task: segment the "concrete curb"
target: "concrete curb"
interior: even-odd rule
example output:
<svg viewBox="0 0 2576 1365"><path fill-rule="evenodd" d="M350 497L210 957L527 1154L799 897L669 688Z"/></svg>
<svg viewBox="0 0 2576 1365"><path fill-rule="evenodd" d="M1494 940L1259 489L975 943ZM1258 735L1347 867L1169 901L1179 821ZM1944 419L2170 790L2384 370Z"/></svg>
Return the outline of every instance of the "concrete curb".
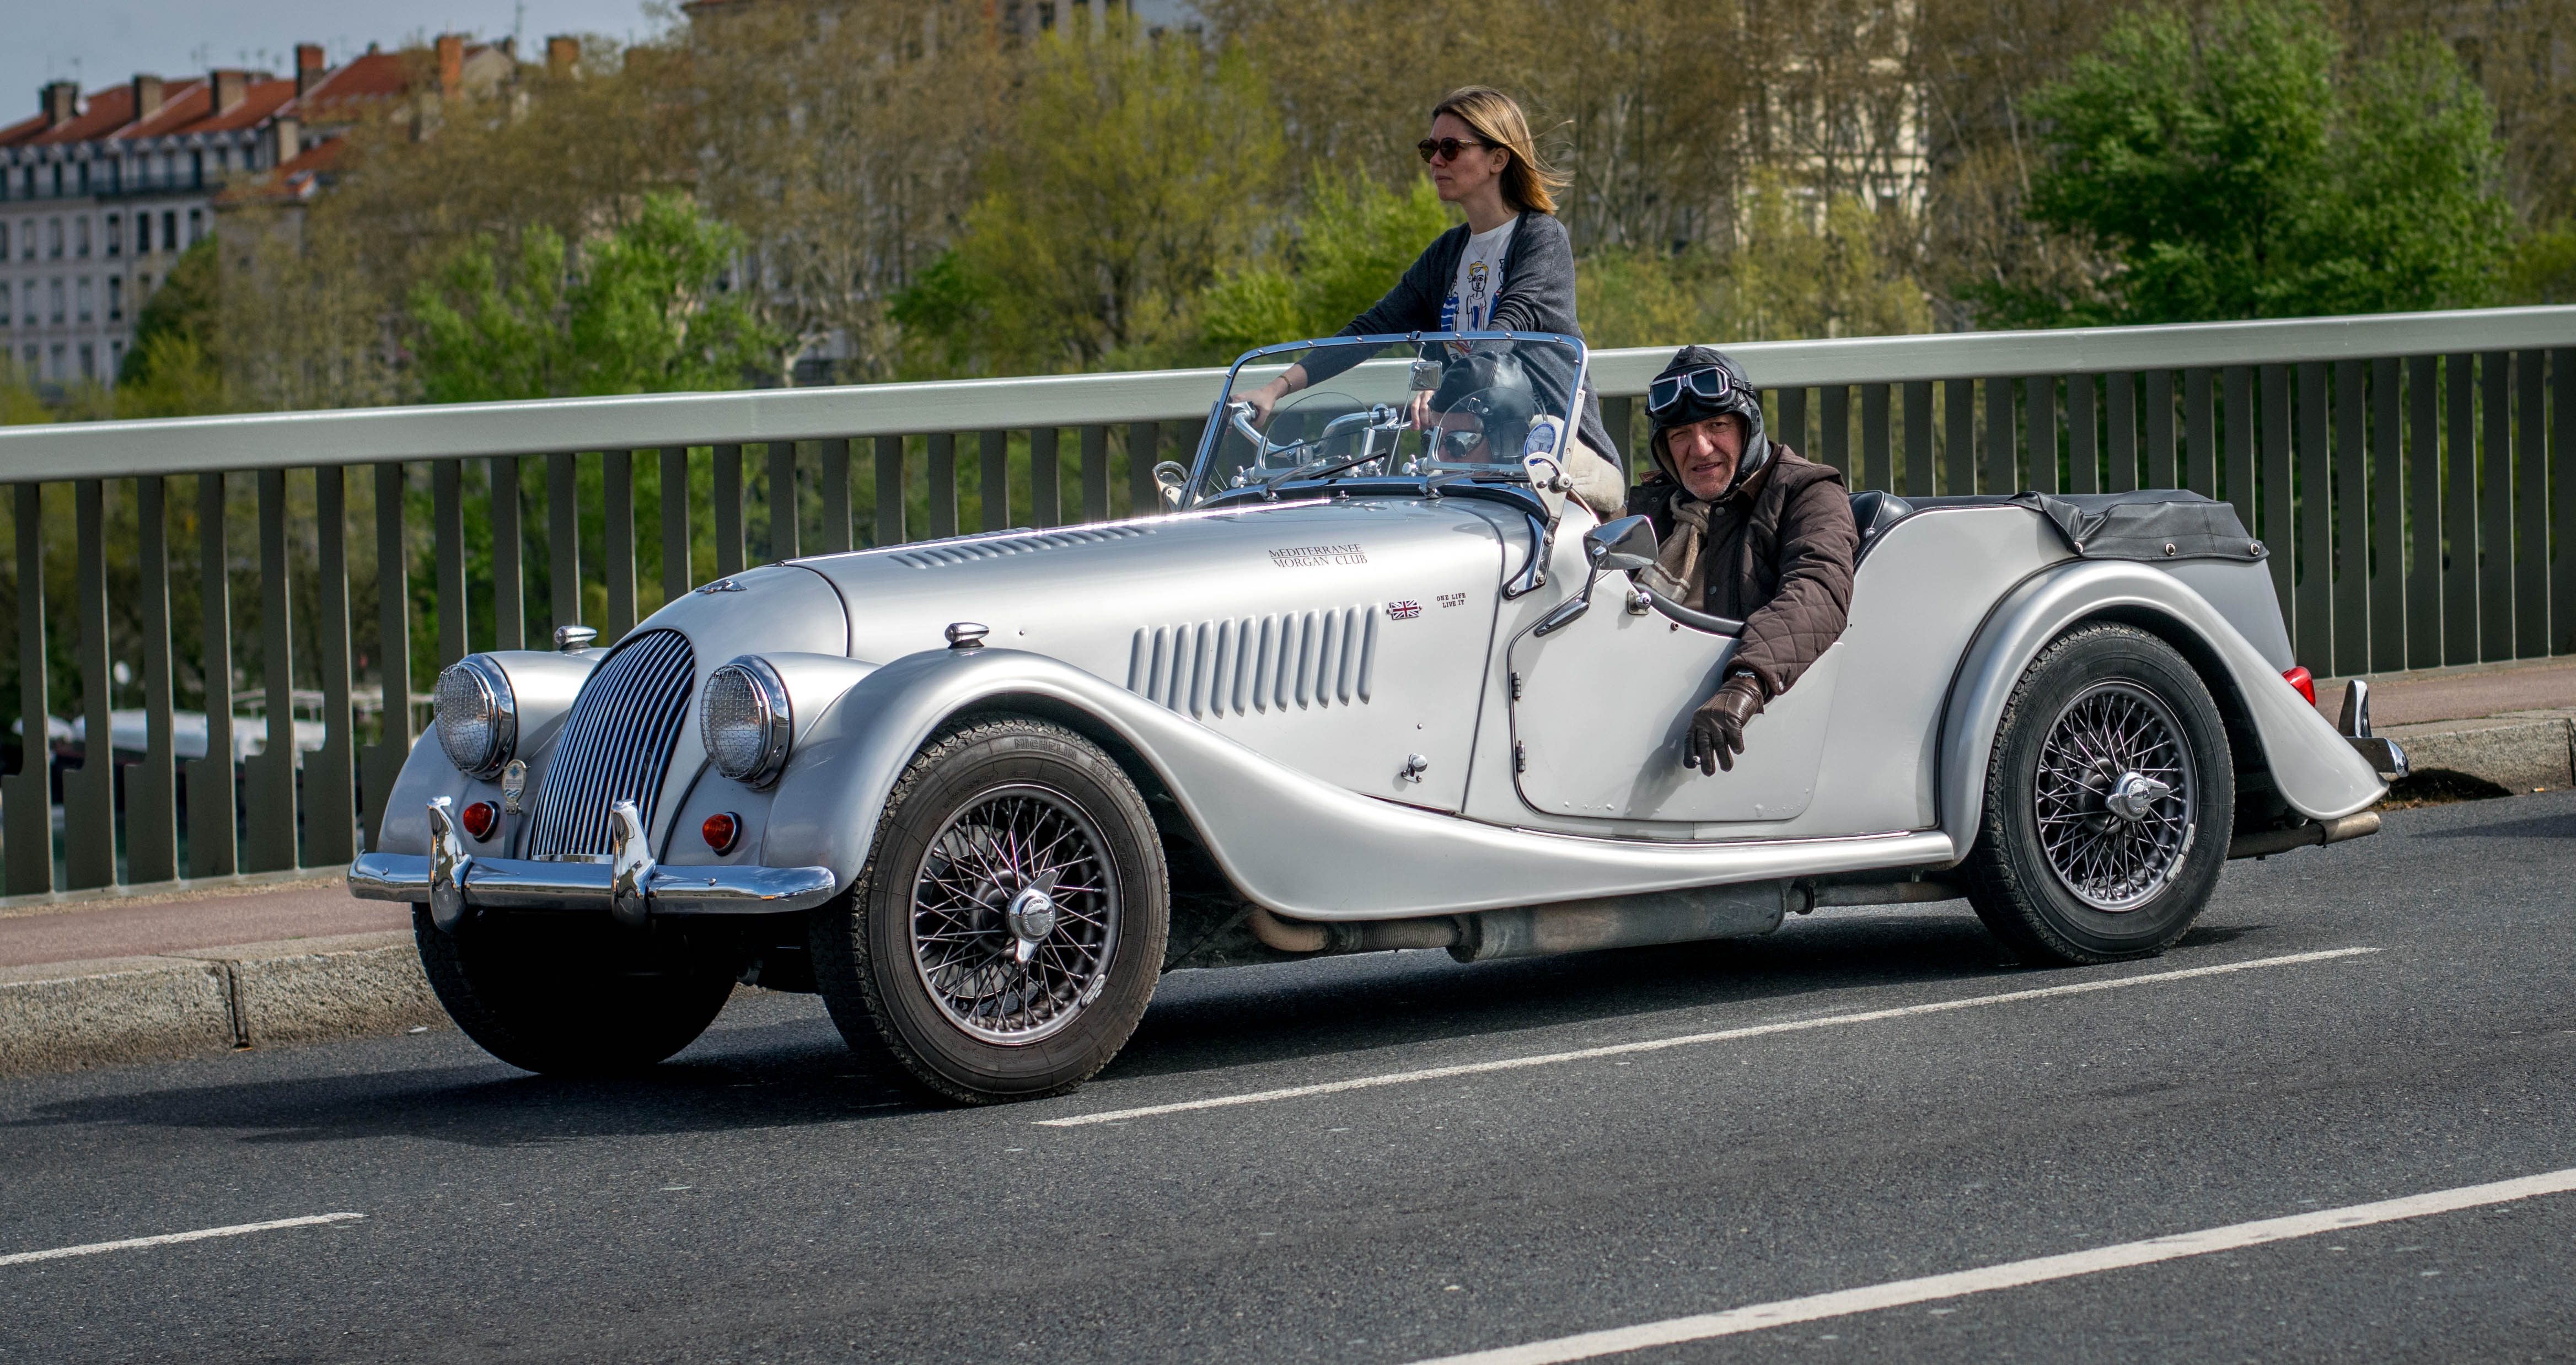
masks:
<svg viewBox="0 0 2576 1365"><path fill-rule="evenodd" d="M0 969L0 1074L23 1074L184 1057L216 1051L380 1034L447 1022L423 974L410 933L395 931L192 950L161 955Z"/></svg>
<svg viewBox="0 0 2576 1365"><path fill-rule="evenodd" d="M2560 791L2576 785L2576 721L2561 713L2546 712L2386 727L2379 731L2402 745L2415 772L2445 770L2466 774L2519 793L2541 788Z"/></svg>

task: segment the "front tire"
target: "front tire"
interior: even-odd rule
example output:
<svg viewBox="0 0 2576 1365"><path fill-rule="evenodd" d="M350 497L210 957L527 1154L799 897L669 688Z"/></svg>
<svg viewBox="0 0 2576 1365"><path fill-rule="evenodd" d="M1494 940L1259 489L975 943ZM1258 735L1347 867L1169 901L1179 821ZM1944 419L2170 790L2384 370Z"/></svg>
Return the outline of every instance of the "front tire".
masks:
<svg viewBox="0 0 2576 1365"><path fill-rule="evenodd" d="M2185 659L2163 641L2132 627L2099 622L2075 628L2048 645L2028 667L2003 711L1987 772L1979 835L1964 866L1971 903L1988 929L2027 960L2085 965L2159 954L2189 930L2218 884L2233 823L2234 774L2224 723L2207 688Z"/></svg>
<svg viewBox="0 0 2576 1365"><path fill-rule="evenodd" d="M812 952L819 992L853 1050L886 1054L935 1097L967 1105L1030 1099L1069 1092L1103 1068L1131 1036L1154 990L1168 933L1168 874L1152 818L1133 782L1102 750L1074 731L1030 717L996 717L951 730L926 744L890 792L867 869L848 892L814 914Z"/></svg>
<svg viewBox="0 0 2576 1365"><path fill-rule="evenodd" d="M624 931L586 920L484 914L469 917L454 934L437 929L425 904L413 906L415 936L426 976L444 1008L470 1038L498 1059L525 1070L559 1076L607 1075L642 1070L677 1053L704 1032L729 998L737 968L670 960L624 940Z"/></svg>

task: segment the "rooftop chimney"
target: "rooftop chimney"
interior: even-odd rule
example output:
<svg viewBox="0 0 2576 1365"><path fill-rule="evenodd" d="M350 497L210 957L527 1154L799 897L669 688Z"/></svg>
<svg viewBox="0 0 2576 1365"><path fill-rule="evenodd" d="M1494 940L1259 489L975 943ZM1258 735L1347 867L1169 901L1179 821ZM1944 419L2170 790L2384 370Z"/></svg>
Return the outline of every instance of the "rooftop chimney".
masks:
<svg viewBox="0 0 2576 1365"><path fill-rule="evenodd" d="M241 69L216 69L210 73L214 102L212 112L219 115L235 109L246 100L250 73Z"/></svg>
<svg viewBox="0 0 2576 1365"><path fill-rule="evenodd" d="M443 97L453 99L462 95L464 52L464 35L451 33L439 35L435 41L439 89Z"/></svg>
<svg viewBox="0 0 2576 1365"><path fill-rule="evenodd" d="M549 74L556 76L568 76L574 73L580 56L580 41L576 36L556 35L546 38L546 63Z"/></svg>
<svg viewBox="0 0 2576 1365"><path fill-rule="evenodd" d="M138 74L131 79L133 117L138 121L148 118L160 111L164 103L164 82L158 75Z"/></svg>
<svg viewBox="0 0 2576 1365"><path fill-rule="evenodd" d="M54 81L40 87L40 106L49 128L58 127L73 120L78 115L79 87L76 82Z"/></svg>
<svg viewBox="0 0 2576 1365"><path fill-rule="evenodd" d="M322 81L327 72L324 49L318 44L300 43L295 46L295 76L297 95L300 99Z"/></svg>

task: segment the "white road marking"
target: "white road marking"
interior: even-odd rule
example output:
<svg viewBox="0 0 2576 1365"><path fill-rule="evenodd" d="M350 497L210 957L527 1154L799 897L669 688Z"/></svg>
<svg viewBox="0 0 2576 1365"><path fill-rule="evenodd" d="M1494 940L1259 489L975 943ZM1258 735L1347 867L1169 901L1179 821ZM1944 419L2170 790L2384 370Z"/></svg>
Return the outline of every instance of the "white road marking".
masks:
<svg viewBox="0 0 2576 1365"><path fill-rule="evenodd" d="M1710 1043L2104 991L2281 966L2309 963L2376 953L2378 948L2358 947L2300 953L2204 967L1986 995L1932 1003L1818 1017L1567 1051L1424 1069L1037 1121L1042 1126L1069 1127L1111 1123L1181 1112L1215 1109L1511 1070Z"/></svg>
<svg viewBox="0 0 2576 1365"><path fill-rule="evenodd" d="M2546 1174L2166 1236L2083 1251L1743 1307L1730 1310L1421 1361L1414 1365L1551 1365L2080 1276L2378 1224L2576 1191L2576 1168Z"/></svg>
<svg viewBox="0 0 2576 1365"><path fill-rule="evenodd" d="M140 1249L289 1228L332 1224L362 1219L367 1215L355 1212L336 1212L325 1214L88 1244L0 1256L0 1267L125 1250Z"/></svg>

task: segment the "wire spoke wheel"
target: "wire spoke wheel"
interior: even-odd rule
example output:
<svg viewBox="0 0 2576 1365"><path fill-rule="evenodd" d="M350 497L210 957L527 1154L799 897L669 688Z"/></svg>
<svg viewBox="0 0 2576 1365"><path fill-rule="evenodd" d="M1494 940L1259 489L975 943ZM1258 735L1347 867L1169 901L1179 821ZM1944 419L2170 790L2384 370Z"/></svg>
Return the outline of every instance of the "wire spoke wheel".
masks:
<svg viewBox="0 0 2576 1365"><path fill-rule="evenodd" d="M2090 907L2114 913L2136 909L2165 888L2189 847L2196 822L2200 783L2178 719L2162 699L2129 681L2108 681L2083 690L2060 710L2040 747L2034 790L2039 835L2049 866L2064 887Z"/></svg>
<svg viewBox="0 0 2576 1365"><path fill-rule="evenodd" d="M1093 821L1069 797L1040 784L1001 786L976 795L949 817L930 840L912 884L909 923L914 967L935 1005L957 1028L986 1043L1014 1047L1037 1043L1067 1028L1103 989L1115 949L1120 906L1105 839Z"/></svg>

